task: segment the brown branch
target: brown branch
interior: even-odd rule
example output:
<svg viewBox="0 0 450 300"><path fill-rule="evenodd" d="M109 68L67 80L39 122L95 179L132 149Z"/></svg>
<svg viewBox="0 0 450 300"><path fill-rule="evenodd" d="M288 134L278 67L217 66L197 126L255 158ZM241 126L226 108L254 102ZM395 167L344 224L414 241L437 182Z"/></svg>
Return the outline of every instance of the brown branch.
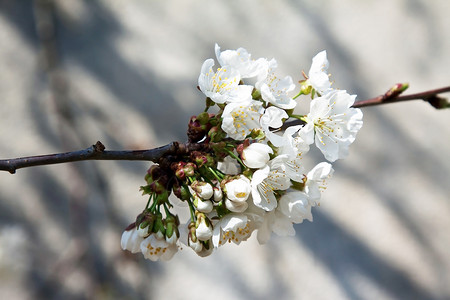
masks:
<svg viewBox="0 0 450 300"><path fill-rule="evenodd" d="M427 91L419 93L402 96L398 96L405 90L405 85L401 84L397 84L383 95L373 98L365 100L358 101L352 106L359 108L363 107L379 105L391 103L395 103L414 100L423 100L430 103L434 107L438 109L444 108L448 105L447 101L443 98L438 97L437 95L443 93L450 92L450 86L442 88Z"/></svg>
<svg viewBox="0 0 450 300"><path fill-rule="evenodd" d="M34 166L56 164L71 162L90 160L126 160L149 161L158 162L163 156L183 150L184 145L177 142L173 142L167 145L153 149L145 150L121 151L106 151L104 146L99 140L96 144L83 150L75 151L71 152L43 155L0 160L0 171L8 171L13 175L17 169Z"/></svg>

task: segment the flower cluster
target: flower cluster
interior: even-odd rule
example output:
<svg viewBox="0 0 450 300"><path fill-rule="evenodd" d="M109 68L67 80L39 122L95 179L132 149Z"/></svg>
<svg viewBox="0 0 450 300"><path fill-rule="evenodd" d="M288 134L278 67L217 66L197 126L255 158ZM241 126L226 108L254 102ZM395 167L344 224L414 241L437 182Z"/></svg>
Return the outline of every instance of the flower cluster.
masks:
<svg viewBox="0 0 450 300"><path fill-rule="evenodd" d="M208 59L203 63L198 81L198 88L206 97L206 107L204 112L190 118L188 126L188 141L184 152L168 157L150 168L146 177L147 184L141 188L144 194L150 196L145 209L123 233L121 247L132 252L142 252L145 258L153 260L169 260L182 244L189 246L200 256L206 256L229 241L238 244L246 240L255 232L260 243L266 243L273 232L282 236L291 236L295 234L294 225L307 220L312 221L311 209L318 204L327 179L331 177L333 169L330 163L347 156L349 147L362 125L362 111L352 107L356 96L333 88L327 73L328 63L325 50L314 57L309 71L299 83L299 92L294 96L289 95L297 88L290 76L280 77L276 75L277 61L263 58L255 59L243 48L222 51L217 44L214 51L219 65L216 69L214 59ZM174 211L169 197L171 193L186 203L190 211L190 219L182 225ZM303 159L314 143L329 162L321 162L310 170L306 169ZM311 95L310 112L304 115L294 114L296 106L301 95ZM214 107L216 112L210 112Z"/></svg>

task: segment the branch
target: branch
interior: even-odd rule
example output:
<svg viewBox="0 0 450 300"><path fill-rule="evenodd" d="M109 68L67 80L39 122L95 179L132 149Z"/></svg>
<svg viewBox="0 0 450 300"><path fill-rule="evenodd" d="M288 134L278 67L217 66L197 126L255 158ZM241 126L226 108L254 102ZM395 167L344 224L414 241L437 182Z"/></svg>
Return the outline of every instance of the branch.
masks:
<svg viewBox="0 0 450 300"><path fill-rule="evenodd" d="M181 150L184 151L184 145L177 142L173 142L164 146L147 150L121 151L105 151L105 147L99 140L96 144L83 150L61 153L26 157L0 160L0 171L8 171L13 175L17 169L34 166L56 164L71 162L90 160L127 160L150 161L157 162L164 156L172 153L176 153Z"/></svg>
<svg viewBox="0 0 450 300"><path fill-rule="evenodd" d="M406 84L397 84L386 92L385 94L377 97L365 100L358 101L352 106L358 108L384 104L401 102L415 100L423 100L429 103L437 109L447 108L449 104L446 99L436 96L439 94L447 92L450 92L450 86L442 88L436 89L414 94L403 96L399 95L409 86Z"/></svg>

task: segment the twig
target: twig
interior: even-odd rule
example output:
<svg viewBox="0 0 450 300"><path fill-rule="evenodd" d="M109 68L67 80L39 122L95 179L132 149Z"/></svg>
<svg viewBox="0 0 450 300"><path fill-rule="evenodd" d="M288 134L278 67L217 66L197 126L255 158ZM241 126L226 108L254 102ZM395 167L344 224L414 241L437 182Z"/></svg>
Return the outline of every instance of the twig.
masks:
<svg viewBox="0 0 450 300"><path fill-rule="evenodd" d="M403 89L399 86L402 84L398 84L392 88L387 92L383 95L373 98L365 100L358 101L352 106L358 108L377 105L415 100L423 100L430 103L433 107L438 108L445 108L435 104L435 99L443 99L436 96L439 94L447 92L450 92L450 86L442 88L427 91L419 93L402 96L399 96L402 91L399 90Z"/></svg>
<svg viewBox="0 0 450 300"><path fill-rule="evenodd" d="M153 149L145 150L121 151L105 151L105 147L99 140L96 144L83 150L62 153L25 157L20 158L0 160L0 170L4 171L8 171L13 175L17 169L34 166L56 164L71 162L90 160L126 160L149 161L157 162L164 156L171 153L176 153L181 148L179 142L173 142L167 145Z"/></svg>

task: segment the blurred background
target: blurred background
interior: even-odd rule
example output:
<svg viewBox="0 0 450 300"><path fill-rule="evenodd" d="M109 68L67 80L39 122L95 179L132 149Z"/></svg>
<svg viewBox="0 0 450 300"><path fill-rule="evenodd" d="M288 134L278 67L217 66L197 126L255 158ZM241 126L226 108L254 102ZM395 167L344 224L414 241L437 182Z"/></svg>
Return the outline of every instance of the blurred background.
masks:
<svg viewBox="0 0 450 300"><path fill-rule="evenodd" d="M145 206L146 200L138 191L149 163L116 161L88 162L21 169L15 175L0 173L0 299L188 299L204 297L225 299L450 299L450 159L450 111L437 111L423 101L364 108L364 125L347 158L334 164L335 174L323 196L320 207L313 209L314 221L296 225L297 235L291 238L273 237L267 245L260 246L254 237L239 246L225 246L208 258L199 258L189 249L184 249L168 263L152 262L120 250L120 237L123 230ZM196 88L201 65L206 58L215 58L213 45L217 42L223 50L245 47L254 57L276 58L279 64L278 76L291 75L295 81L302 79L301 70L308 71L313 56L321 50L327 50L334 87L346 89L361 100L380 95L396 82L409 82L411 93L450 85L450 2L445 0L316 1L220 1L212 0L138 1L0 0L0 158L9 158L83 149L101 140L108 150L154 148L175 140L184 141L189 117L202 111L204 98ZM323 158L316 155L311 163L319 163Z"/></svg>

